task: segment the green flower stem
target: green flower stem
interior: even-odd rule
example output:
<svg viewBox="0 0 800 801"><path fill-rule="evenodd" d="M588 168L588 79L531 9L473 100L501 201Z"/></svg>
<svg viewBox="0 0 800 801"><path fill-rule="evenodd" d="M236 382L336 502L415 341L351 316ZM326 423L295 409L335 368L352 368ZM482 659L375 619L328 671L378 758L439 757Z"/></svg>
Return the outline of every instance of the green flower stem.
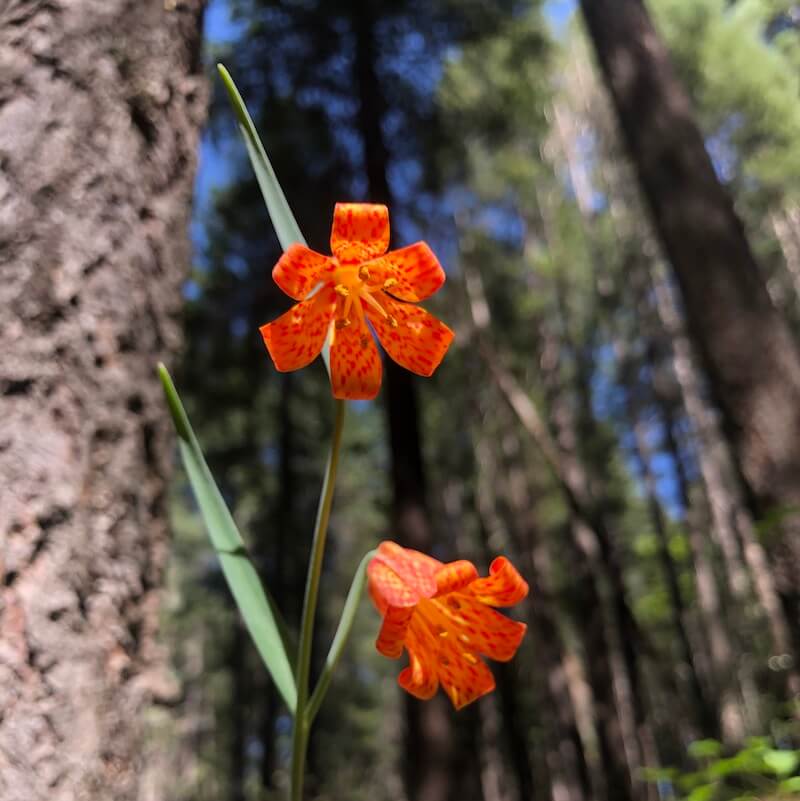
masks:
<svg viewBox="0 0 800 801"><path fill-rule="evenodd" d="M337 665L349 638L366 581L366 568L376 552L372 550L363 557L356 571L344 605L341 617L324 666L317 683L305 710L306 724L310 727L323 701L331 682Z"/></svg>
<svg viewBox="0 0 800 801"><path fill-rule="evenodd" d="M306 712L309 695L309 679L315 615L328 526L333 497L345 415L345 401L335 400L335 418L332 442L323 483L314 532L306 584L301 624L296 676L297 696L295 711L291 773L291 801L301 801L306 753L310 726Z"/></svg>

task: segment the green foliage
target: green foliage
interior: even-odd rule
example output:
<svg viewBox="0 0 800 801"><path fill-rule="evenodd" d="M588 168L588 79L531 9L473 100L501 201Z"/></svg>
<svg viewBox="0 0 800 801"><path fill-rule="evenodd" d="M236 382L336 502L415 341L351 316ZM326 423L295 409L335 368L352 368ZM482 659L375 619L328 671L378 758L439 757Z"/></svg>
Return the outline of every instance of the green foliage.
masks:
<svg viewBox="0 0 800 801"><path fill-rule="evenodd" d="M681 798L687 801L729 801L746 798L778 798L800 792L800 776L797 771L800 766L800 750L776 749L766 737L754 737L748 739L744 747L729 756L725 756L725 749L721 743L712 739L698 740L689 745L688 754L696 764L694 769L686 771L663 769L646 771L644 777L651 782L669 782L677 788Z"/></svg>
<svg viewBox="0 0 800 801"><path fill-rule="evenodd" d="M165 366L159 365L159 375L178 436L181 455L211 539L234 598L266 667L290 710L294 708L296 700L296 688L287 649L289 645L288 633L276 604L263 587L239 532L206 463L199 444L171 378Z"/></svg>

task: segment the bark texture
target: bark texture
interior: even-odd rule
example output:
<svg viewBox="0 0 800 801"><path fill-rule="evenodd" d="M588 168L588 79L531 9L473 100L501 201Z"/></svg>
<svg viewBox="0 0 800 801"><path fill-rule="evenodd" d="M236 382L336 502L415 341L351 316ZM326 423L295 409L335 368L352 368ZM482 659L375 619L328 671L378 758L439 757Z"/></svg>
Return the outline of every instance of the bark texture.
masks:
<svg viewBox="0 0 800 801"><path fill-rule="evenodd" d="M0 9L0 330L4 350L0 363L0 796L7 801L73 801L110 798L125 801L141 797L141 722L148 701L169 691L155 639L158 594L166 552L165 487L173 440L154 370L156 361L174 355L180 340L181 285L189 261L188 226L197 137L206 102L199 61L201 0L10 0Z"/></svg>
<svg viewBox="0 0 800 801"><path fill-rule="evenodd" d="M740 466L761 514L777 508L784 510L800 506L800 452L795 444L800 440L800 354L784 321L773 306L733 204L717 178L686 93L677 78L666 51L641 0L581 0L583 14L659 236L675 272L685 306L688 328L705 368L727 432L735 446ZM775 553L785 601L796 601L798 514L794 513L781 551Z"/></svg>

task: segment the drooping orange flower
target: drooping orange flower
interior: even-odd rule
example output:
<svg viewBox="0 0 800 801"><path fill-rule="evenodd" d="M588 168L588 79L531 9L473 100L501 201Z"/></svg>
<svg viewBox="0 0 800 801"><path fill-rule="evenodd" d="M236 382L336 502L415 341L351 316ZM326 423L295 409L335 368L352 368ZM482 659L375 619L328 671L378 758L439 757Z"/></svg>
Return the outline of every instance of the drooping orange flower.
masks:
<svg viewBox="0 0 800 801"><path fill-rule="evenodd" d="M316 358L329 335L331 380L334 397L344 399L373 399L381 384L382 369L378 351L366 323L368 319L388 355L402 366L419 375L430 376L439 365L452 340L453 332L443 323L415 304L436 292L445 281L445 273L428 245L421 242L387 253L390 238L388 208L382 204L338 203L335 208L331 240L332 257L319 254L298 243L289 247L273 269L273 279L286 294L300 302L276 320L260 328L265 343L278 371L292 371L306 366Z"/></svg>
<svg viewBox="0 0 800 801"><path fill-rule="evenodd" d="M401 687L421 700L433 697L440 683L456 708L460 709L496 688L493 675L479 655L498 661L508 661L513 657L526 631L526 625L506 617L491 608L513 606L526 597L529 586L507 558L499 557L492 562L488 577L480 578L474 565L464 560L444 564L429 556L387 541L381 543L367 569L370 595L384 620L375 646L380 653L391 658L399 658L404 648L409 652L409 666L402 670L398 678Z"/></svg>

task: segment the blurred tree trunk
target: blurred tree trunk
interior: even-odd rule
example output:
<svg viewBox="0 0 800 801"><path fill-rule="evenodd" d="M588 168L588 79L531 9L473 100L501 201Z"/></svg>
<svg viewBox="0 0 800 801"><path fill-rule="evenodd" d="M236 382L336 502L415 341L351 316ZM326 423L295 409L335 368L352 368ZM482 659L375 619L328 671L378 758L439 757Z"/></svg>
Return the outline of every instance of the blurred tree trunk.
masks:
<svg viewBox="0 0 800 801"><path fill-rule="evenodd" d="M710 379L713 396L722 413L725 431L734 445L741 469L760 516L777 510L788 516L783 521L784 536L772 550L783 599L795 620L800 606L800 514L800 452L796 444L800 439L800 354L785 322L772 305L745 234L728 195L719 182L692 113L689 98L675 74L664 45L656 33L642 0L581 0L583 14L659 237L675 272L684 301L689 331Z"/></svg>
<svg viewBox="0 0 800 801"><path fill-rule="evenodd" d="M588 679L594 699L593 707L605 789L614 787L614 799L629 799L637 797L641 787L635 779L641 760L630 691L633 682L619 674L627 668L619 649L619 639L625 637L632 641L636 638L636 627L625 602L616 604L612 613L600 587L601 575L605 575L601 551L609 558L608 540L602 532L599 538L593 526L594 515L584 502L585 472L577 460L564 458L562 444L554 439L537 409L511 373L505 369L485 335L489 322L488 306L479 274L463 265L478 349L496 386L526 432L530 436L556 480L568 509L570 534L565 546L571 550L570 563L574 565L574 603L577 610L576 621L586 653ZM618 615L628 609L620 635L612 640L609 636L609 621L620 622ZM623 704L618 704L614 689L624 685L628 690ZM600 546L599 539L605 539L606 548Z"/></svg>
<svg viewBox="0 0 800 801"><path fill-rule="evenodd" d="M426 552L431 551L432 537L427 506L416 389L412 375L389 359L384 359L384 372L391 454L391 470L393 493L393 534L402 545ZM430 702L422 703L408 694L405 698L406 720L404 767L406 790L411 801L448 801L455 795L456 771L459 760L459 742L452 732L452 713L445 695L439 693ZM359 96L359 126L364 146L365 167L370 201L386 203L391 209L392 198L388 180L389 159L381 127L386 108L385 98L376 71L375 17L368 0L356 0L353 17L356 40L354 67ZM467 774L476 772L474 786L480 793L480 783L476 764L463 766Z"/></svg>
<svg viewBox="0 0 800 801"><path fill-rule="evenodd" d="M141 725L148 702L167 691L156 634L158 597L167 549L165 485L175 441L155 371L156 360L172 358L180 343L181 285L189 264L188 226L198 131L204 112L204 85L200 71L201 0L163 1L82 0L45 2L13 1L0 9L0 292L0 326L4 352L0 374L0 525L2 591L0 607L0 795L6 801L64 801L81 798L137 799L140 783Z"/></svg>
<svg viewBox="0 0 800 801"><path fill-rule="evenodd" d="M690 695L689 711L696 725L695 737L718 737L720 732L717 712L703 687L688 631L687 612L681 590L678 569L670 552L666 517L657 494L656 482L651 465L649 449L644 425L634 403L630 399L630 392L634 390L629 390L629 405L630 425L634 435L633 454L638 465L652 527L658 543L658 554L670 604L670 613L680 656L687 670Z"/></svg>
<svg viewBox="0 0 800 801"><path fill-rule="evenodd" d="M698 460L711 512L712 529L721 549L732 594L741 603L747 603L750 593L750 578L769 628L773 650L777 653L792 653L793 647L791 629L779 596L766 554L758 539L754 523L738 486L729 446L720 429L714 411L704 396L702 382L675 298L664 269L656 266L653 270L652 278L657 311L665 330L669 334L673 365L685 410L699 441ZM795 666L786 670L786 686L792 694L800 691L800 676ZM731 735L736 740L736 721L730 717ZM722 670L727 659L722 649L718 667Z"/></svg>
<svg viewBox="0 0 800 801"><path fill-rule="evenodd" d="M659 405L666 438L666 445L673 462L677 483L678 496L683 516L683 525L686 532L694 568L694 577L700 613L707 640L711 681L717 701L720 731L724 740L730 743L742 742L745 733L744 720L736 671L734 639L729 627L709 550L710 539L704 533L699 522L694 519L689 482L677 438L675 416L667 398L658 389L656 384L657 393L656 400Z"/></svg>
<svg viewBox="0 0 800 801"><path fill-rule="evenodd" d="M553 801L582 801L589 793L588 769L565 676L561 652L561 635L553 618L554 606L552 596L546 591L547 578L539 573L533 550L535 538L532 506L522 477L516 472L516 490L511 487L512 472L499 464L493 449L486 437L476 432L475 445L478 468L476 499L485 558L490 558L489 540L507 532L513 545L513 552L525 555L528 563L527 575L534 601L527 603L526 614L530 627L531 646L536 655L535 678L533 682L534 706L541 718L547 746L534 765L529 752L526 729L523 724L526 709L523 705L515 665L496 665L504 732L520 801L542 798L546 787ZM510 513L501 521L497 494L502 494Z"/></svg>
<svg viewBox="0 0 800 801"><path fill-rule="evenodd" d="M230 801L245 801L246 797L247 748L248 736L248 719L247 710L251 702L249 677L250 673L247 663L247 653L250 646L249 637L242 622L237 616L234 624L228 659L232 689L230 703Z"/></svg>

